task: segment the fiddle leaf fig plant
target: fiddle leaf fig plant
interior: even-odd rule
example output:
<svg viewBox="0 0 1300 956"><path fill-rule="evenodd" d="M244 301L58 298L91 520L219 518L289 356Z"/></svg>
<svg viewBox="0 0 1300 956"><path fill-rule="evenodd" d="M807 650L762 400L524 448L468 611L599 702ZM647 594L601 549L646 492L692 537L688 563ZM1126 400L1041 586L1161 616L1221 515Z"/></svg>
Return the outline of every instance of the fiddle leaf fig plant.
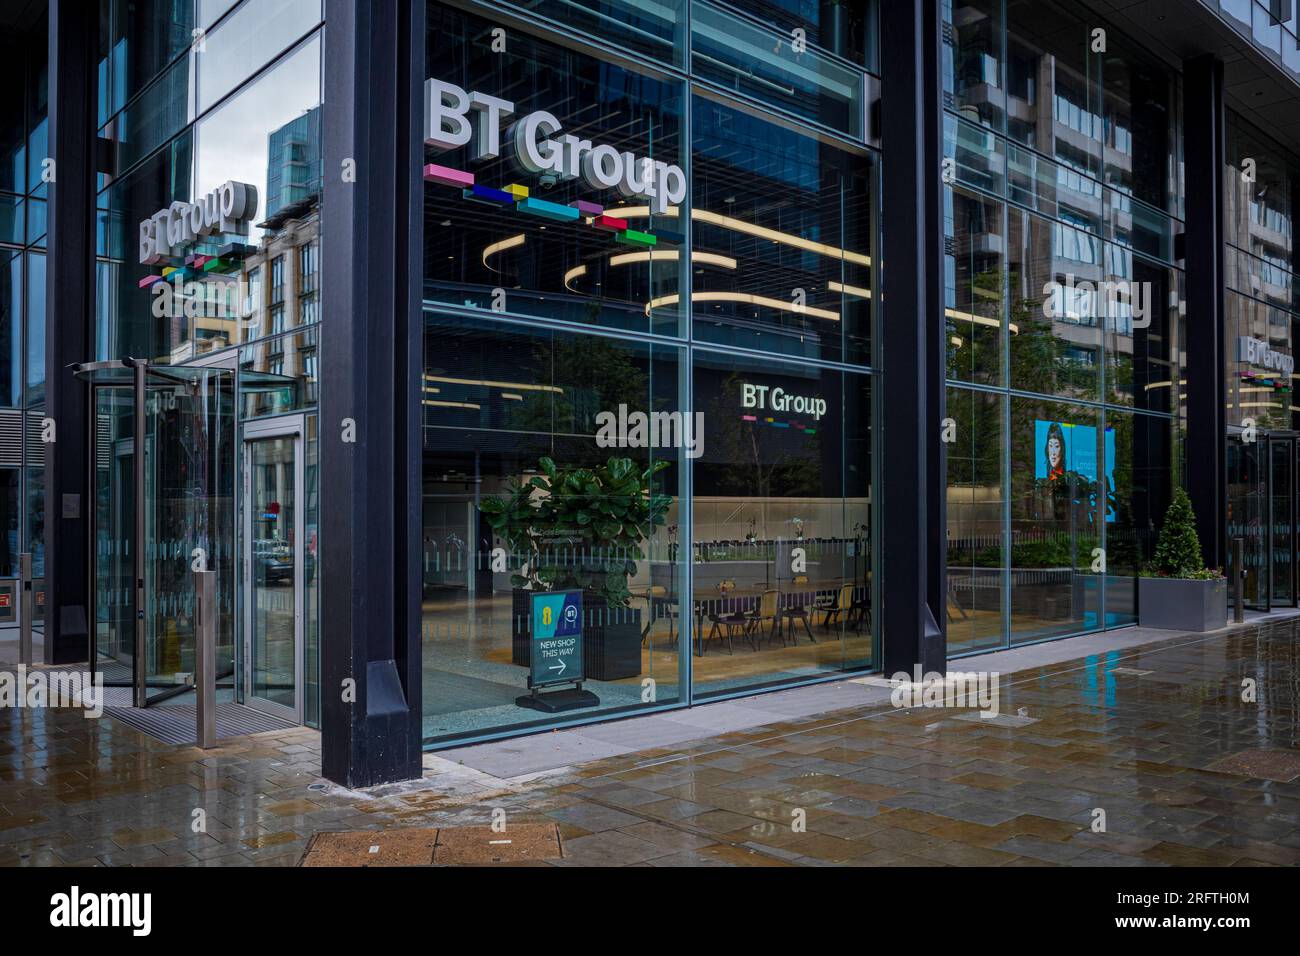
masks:
<svg viewBox="0 0 1300 956"><path fill-rule="evenodd" d="M542 473L523 482L511 481L506 495L486 497L479 506L491 528L507 546L512 586L530 590L583 589L603 594L609 607L626 607L631 599L627 580L637 572L637 562L647 557L640 546L666 519L671 496L654 493L652 479L671 464L660 460L641 472L630 458L611 458L603 465L591 468L557 465L551 457L541 457L538 464Z"/></svg>

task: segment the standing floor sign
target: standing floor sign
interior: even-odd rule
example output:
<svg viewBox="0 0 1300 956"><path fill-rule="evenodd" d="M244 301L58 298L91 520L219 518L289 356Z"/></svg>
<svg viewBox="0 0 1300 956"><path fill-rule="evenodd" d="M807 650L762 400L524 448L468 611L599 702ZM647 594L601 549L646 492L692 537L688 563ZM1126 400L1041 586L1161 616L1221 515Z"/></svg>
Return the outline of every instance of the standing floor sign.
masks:
<svg viewBox="0 0 1300 956"><path fill-rule="evenodd" d="M581 591L536 592L530 596L530 622L531 658L528 682L530 693L516 699L517 705L547 712L554 712L597 705L599 701L595 694L583 690L583 604ZM572 688L544 693L540 689L560 684L575 684Z"/></svg>

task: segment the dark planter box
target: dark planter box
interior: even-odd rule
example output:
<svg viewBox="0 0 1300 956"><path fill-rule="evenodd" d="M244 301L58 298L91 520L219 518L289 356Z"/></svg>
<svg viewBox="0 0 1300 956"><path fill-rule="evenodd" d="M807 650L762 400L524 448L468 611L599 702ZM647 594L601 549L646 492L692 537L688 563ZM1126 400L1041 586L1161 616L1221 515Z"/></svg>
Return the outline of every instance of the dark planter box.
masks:
<svg viewBox="0 0 1300 956"><path fill-rule="evenodd" d="M642 613L640 608L609 608L603 596L595 592L583 591L583 666L585 679L607 681L638 677L641 671ZM531 662L530 591L515 589L512 594L512 662L527 667Z"/></svg>
<svg viewBox="0 0 1300 956"><path fill-rule="evenodd" d="M1199 632L1216 630L1225 627L1227 622L1227 579L1197 580L1151 577L1141 577L1139 581L1139 624L1144 627Z"/></svg>

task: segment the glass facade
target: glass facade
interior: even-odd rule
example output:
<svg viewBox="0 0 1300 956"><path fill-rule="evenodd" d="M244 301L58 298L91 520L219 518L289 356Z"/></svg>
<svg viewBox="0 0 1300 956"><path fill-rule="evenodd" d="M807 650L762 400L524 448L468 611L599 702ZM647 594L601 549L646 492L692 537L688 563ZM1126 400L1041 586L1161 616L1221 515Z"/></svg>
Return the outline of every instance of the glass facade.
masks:
<svg viewBox="0 0 1300 956"><path fill-rule="evenodd" d="M613 24L603 53L570 44L545 18L557 13L545 3L496 51L489 20L430 2L427 57L439 105L453 110L466 96L481 104L475 141L456 143L435 129L426 130L423 577L424 737L434 745L556 721L662 707L873 667L871 363L878 165L864 143L862 98L871 29L842 5L823 5L824 19L791 13L810 42L801 54L790 50L790 35L752 17L759 5L691 3L687 41L685 4L618 4L621 23L651 26L630 43ZM561 591L580 596L584 617L581 685L596 696L583 708L552 719L537 713L529 689L547 681L533 653L534 596ZM510 110L493 150L491 109ZM577 19L608 12L609 5L584 5ZM633 65L622 53L629 47L646 59ZM540 155L526 162L530 135Z"/></svg>
<svg viewBox="0 0 1300 956"><path fill-rule="evenodd" d="M1294 552L1296 501L1296 434L1300 404L1294 399L1297 331L1300 320L1300 280L1294 239L1296 198L1300 193L1300 161L1235 112L1228 111L1224 169L1225 305L1224 351L1227 416L1230 437L1228 467L1228 536L1242 539L1247 601L1256 608L1294 604L1297 588Z"/></svg>
<svg viewBox="0 0 1300 956"><path fill-rule="evenodd" d="M145 358L157 380L170 382L148 405L149 446L181 441L185 454L150 453L144 490L132 488L134 402L122 383L95 383L97 443L93 617L99 665L110 679L132 664L126 620L134 507L145 507L150 534L147 664L151 690L192 673L194 598L188 555L201 548L217 575L219 672L233 699L315 725L319 721L317 580L318 462L316 426L320 264L322 7L320 0L258 0L143 3L107 0L99 66L99 136L111 145L112 171L100 174L100 222L94 359ZM24 390L38 396L40 384L29 372Z"/></svg>
<svg viewBox="0 0 1300 956"><path fill-rule="evenodd" d="M1105 52L1093 52L1089 22L1067 5L1013 0L975 0L947 5L944 40L946 207L945 265L948 375L948 652L955 655L1135 623L1137 574L1153 555L1156 534L1171 490L1183 276L1174 259L1175 238L1181 233L1179 79L1131 48L1111 30Z"/></svg>
<svg viewBox="0 0 1300 956"><path fill-rule="evenodd" d="M411 79L423 104L422 381L409 399L421 423L420 587L421 741L428 748L747 694L881 667L881 518L886 426L918 417L890 394L883 324L925 318L887 313L881 283L890 249L879 222L889 145L881 140L878 4L771 0L424 0L426 75ZM318 532L332 450L319 419L331 280L322 218L326 163L324 0L99 0L97 59L93 361L146 360L144 432L128 365L91 377L91 624L96 660L110 680L147 671L151 701L184 689L194 669L194 599L188 561L198 548L219 578L221 668L231 699L316 726L321 722L321 628ZM1138 621L1138 577L1149 564L1189 431L1183 77L1146 48L1087 13L1082 5L1050 0L945 0L942 6L942 339L945 488L915 491L946 494L945 630L949 657L1126 626ZM1249 603L1260 608L1297 601L1296 514L1300 512L1294 366L1300 295L1293 227L1300 172L1296 154L1229 108L1223 162L1228 536L1246 539ZM40 453L47 381L47 245L49 121L48 23L38 2L0 38L10 90L0 120L0 606L25 550L44 574L45 492L63 481ZM1290 69L1295 5L1222 1L1218 12L1255 47ZM146 525L147 662L135 661L137 517ZM551 714L544 698L578 672L586 698ZM580 645L560 628L570 608L583 624Z"/></svg>

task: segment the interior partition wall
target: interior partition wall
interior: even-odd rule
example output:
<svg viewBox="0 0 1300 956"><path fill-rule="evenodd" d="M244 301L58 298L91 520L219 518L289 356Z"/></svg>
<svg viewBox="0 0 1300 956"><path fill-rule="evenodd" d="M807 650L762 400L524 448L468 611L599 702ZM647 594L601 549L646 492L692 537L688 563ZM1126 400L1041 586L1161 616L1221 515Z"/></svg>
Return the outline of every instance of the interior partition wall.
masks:
<svg viewBox="0 0 1300 956"><path fill-rule="evenodd" d="M423 738L434 747L574 722L667 708L875 668L873 332L876 323L878 162L866 145L865 77L872 58L869 7L821 5L769 22L767 5L623 0L614 4L429 4L426 60L441 101L454 105L463 94L514 113L500 123L500 151L488 148L486 108L473 112L476 139L464 144L427 143L424 197L424 371L417 402L422 425L421 585ZM589 700L579 709L545 715L529 704L530 686L547 680L534 657L532 599L560 591L582 596L584 644L579 665ZM515 157L522 128L539 110L549 114L540 138L570 146L572 158L531 169ZM590 173L591 150L621 158L622 182ZM797 26L809 44L790 45Z"/></svg>

